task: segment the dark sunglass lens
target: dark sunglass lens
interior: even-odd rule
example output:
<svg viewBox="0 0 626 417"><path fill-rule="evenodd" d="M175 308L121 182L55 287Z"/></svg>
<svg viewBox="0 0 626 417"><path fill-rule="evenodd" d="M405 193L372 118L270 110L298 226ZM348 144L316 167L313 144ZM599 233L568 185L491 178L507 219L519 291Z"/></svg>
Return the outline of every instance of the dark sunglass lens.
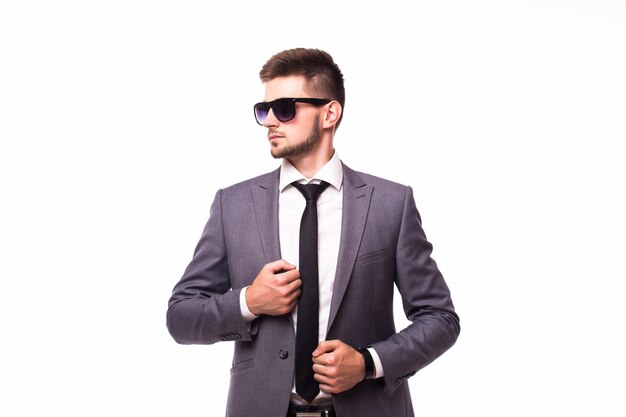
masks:
<svg viewBox="0 0 626 417"><path fill-rule="evenodd" d="M254 110L256 119L259 124L263 124L268 114L269 108L269 106L265 103L259 103L254 106Z"/></svg>
<svg viewBox="0 0 626 417"><path fill-rule="evenodd" d="M295 108L295 102L289 99L280 99L275 101L272 107L275 116L279 121L284 122L288 121L294 118L296 109Z"/></svg>

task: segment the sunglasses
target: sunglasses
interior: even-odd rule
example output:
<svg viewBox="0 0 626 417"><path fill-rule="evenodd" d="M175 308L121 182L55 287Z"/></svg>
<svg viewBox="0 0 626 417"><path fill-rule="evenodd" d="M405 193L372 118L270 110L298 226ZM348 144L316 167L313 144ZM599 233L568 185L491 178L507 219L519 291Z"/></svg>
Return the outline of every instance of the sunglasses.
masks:
<svg viewBox="0 0 626 417"><path fill-rule="evenodd" d="M272 110L275 117L281 122L286 122L292 120L296 114L296 103L305 103L320 106L328 103L332 100L315 98L280 98L269 102L262 102L254 104L254 112L256 121L259 125L263 125L268 115L270 110Z"/></svg>

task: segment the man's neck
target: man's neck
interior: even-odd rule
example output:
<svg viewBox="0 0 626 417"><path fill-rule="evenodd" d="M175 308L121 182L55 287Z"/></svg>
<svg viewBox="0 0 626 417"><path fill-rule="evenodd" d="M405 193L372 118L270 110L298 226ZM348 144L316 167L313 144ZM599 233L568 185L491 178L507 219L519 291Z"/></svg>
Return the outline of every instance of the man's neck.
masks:
<svg viewBox="0 0 626 417"><path fill-rule="evenodd" d="M307 178L311 178L334 156L334 149L330 148L324 152L319 152L297 158L289 159L289 162L303 175Z"/></svg>

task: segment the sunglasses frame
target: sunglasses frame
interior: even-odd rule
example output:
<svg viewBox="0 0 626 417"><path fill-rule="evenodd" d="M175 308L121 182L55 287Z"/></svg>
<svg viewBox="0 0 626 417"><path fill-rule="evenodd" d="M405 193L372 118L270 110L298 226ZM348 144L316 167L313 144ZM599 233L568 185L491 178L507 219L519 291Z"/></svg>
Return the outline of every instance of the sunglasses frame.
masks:
<svg viewBox="0 0 626 417"><path fill-rule="evenodd" d="M255 119L258 124L262 126L264 125L257 116L257 107L262 106L267 109L266 119L268 114L269 116L269 111L272 110L276 119L281 122L287 122L295 118L296 114L296 107L295 103L305 103L320 106L330 103L332 100L328 99L314 98L281 98L268 102L260 102L255 104L253 108ZM293 103L294 110L293 112L293 116L284 120L278 117L273 107L278 103ZM263 122L266 120L264 118Z"/></svg>

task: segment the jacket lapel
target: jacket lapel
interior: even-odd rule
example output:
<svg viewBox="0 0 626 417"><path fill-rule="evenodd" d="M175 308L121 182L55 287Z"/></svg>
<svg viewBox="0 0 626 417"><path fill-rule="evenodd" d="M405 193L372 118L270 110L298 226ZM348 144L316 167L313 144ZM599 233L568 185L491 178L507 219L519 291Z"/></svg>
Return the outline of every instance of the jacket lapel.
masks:
<svg viewBox="0 0 626 417"><path fill-rule="evenodd" d="M281 258L279 242L278 213L278 196L279 192L278 187L279 182L280 168L266 175L262 176L252 190L255 214L258 229L262 243L262 247L267 263L272 262Z"/></svg>
<svg viewBox="0 0 626 417"><path fill-rule="evenodd" d="M373 189L354 171L343 164L344 171L343 184L343 201L341 235L337 266L327 330L329 331L333 323L349 282L363 235Z"/></svg>

